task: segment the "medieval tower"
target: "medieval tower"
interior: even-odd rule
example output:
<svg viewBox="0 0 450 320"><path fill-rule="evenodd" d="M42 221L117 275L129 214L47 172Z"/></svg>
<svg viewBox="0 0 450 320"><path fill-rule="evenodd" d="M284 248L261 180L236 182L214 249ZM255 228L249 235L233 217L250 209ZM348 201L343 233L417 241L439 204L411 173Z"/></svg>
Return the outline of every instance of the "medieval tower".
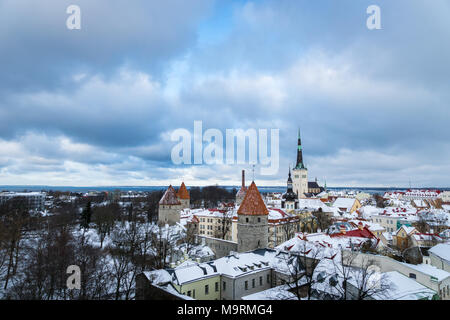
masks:
<svg viewBox="0 0 450 320"><path fill-rule="evenodd" d="M183 208L182 204L179 200L176 193L175 189L170 185L159 202L158 211L158 223L162 224L166 224L173 225L180 221L180 212Z"/></svg>
<svg viewBox="0 0 450 320"><path fill-rule="evenodd" d="M266 248L268 244L268 210L254 182L252 182L248 189L242 202L238 210L237 234L238 242L238 252L243 252L260 248Z"/></svg>
<svg viewBox="0 0 450 320"><path fill-rule="evenodd" d="M303 162L302 147L300 133L300 129L298 133L297 158L296 167L292 170L293 176L292 182L293 188L294 193L296 193L298 198L306 198L305 193L308 193L308 171Z"/></svg>
<svg viewBox="0 0 450 320"><path fill-rule="evenodd" d="M190 207L190 196L188 191L183 181L176 195L178 199L181 204L183 209L189 209Z"/></svg>

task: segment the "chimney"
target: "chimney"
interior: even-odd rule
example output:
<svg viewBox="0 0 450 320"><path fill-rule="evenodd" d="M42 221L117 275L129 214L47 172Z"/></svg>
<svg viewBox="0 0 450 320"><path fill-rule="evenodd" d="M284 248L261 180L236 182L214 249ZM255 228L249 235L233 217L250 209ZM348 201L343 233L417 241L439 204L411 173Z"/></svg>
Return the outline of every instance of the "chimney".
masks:
<svg viewBox="0 0 450 320"><path fill-rule="evenodd" d="M242 170L242 187L245 187L245 170Z"/></svg>

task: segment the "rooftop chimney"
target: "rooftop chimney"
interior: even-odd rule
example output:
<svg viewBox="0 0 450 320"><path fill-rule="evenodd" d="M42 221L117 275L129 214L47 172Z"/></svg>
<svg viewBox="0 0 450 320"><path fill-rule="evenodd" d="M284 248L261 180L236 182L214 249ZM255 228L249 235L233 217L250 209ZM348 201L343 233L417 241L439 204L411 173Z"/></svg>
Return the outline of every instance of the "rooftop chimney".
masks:
<svg viewBox="0 0 450 320"><path fill-rule="evenodd" d="M242 187L245 187L245 170L242 170Z"/></svg>

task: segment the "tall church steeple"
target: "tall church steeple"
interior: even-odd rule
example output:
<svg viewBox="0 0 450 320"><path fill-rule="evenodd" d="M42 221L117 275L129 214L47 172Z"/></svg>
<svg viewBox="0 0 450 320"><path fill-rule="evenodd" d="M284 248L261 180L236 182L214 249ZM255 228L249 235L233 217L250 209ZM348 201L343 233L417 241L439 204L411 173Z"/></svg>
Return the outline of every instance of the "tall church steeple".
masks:
<svg viewBox="0 0 450 320"><path fill-rule="evenodd" d="M300 134L300 128L298 132L297 156L297 161L295 166L292 171L293 177L292 176L293 186L293 191L297 196L299 198L304 198L308 192L308 171L303 162L302 146Z"/></svg>
<svg viewBox="0 0 450 320"><path fill-rule="evenodd" d="M297 155L297 162L295 168L296 169L304 169L305 167L303 162L302 147L301 143L300 128L298 131L298 138Z"/></svg>

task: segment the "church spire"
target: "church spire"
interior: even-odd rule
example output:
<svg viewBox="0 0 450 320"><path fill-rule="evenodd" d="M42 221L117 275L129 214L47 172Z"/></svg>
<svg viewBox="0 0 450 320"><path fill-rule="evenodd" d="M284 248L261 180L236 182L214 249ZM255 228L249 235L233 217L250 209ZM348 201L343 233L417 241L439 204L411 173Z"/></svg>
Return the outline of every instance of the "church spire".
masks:
<svg viewBox="0 0 450 320"><path fill-rule="evenodd" d="M302 146L301 144L300 129L298 131L298 138L297 155L297 163L295 167L295 169L304 169L305 167L303 163Z"/></svg>
<svg viewBox="0 0 450 320"><path fill-rule="evenodd" d="M288 193L292 193L293 192L292 188L292 184L291 173L290 164L289 167L289 173L287 183L287 191Z"/></svg>

